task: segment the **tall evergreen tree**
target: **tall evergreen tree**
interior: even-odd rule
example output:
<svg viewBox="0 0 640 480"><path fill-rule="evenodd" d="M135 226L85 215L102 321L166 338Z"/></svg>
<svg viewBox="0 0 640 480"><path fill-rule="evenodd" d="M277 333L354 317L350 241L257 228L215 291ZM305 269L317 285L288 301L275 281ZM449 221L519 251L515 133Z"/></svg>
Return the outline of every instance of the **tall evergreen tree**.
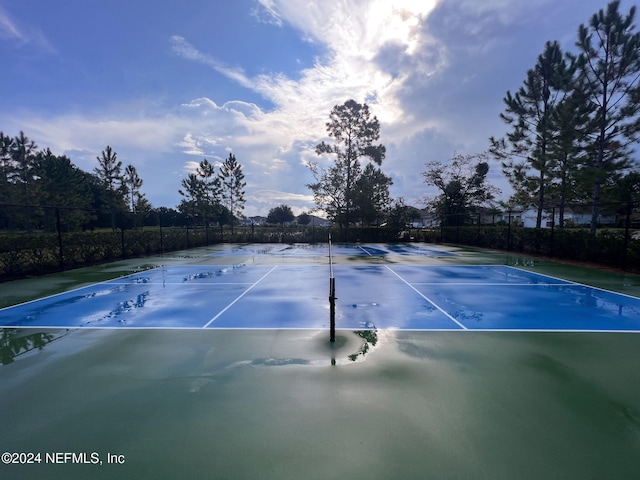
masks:
<svg viewBox="0 0 640 480"><path fill-rule="evenodd" d="M130 164L126 166L123 179L124 183L127 188L129 200L129 204L132 212L135 213L135 206L141 195L140 190L143 184L143 180L139 176L136 167Z"/></svg>
<svg viewBox="0 0 640 480"><path fill-rule="evenodd" d="M40 204L58 209L56 216L51 209L47 209L41 223L51 229L55 229L56 217L60 219L60 227L68 231L77 229L94 219L94 213L92 208L93 196L88 175L73 164L67 156L56 156L48 148L37 155L34 171L37 177Z"/></svg>
<svg viewBox="0 0 640 480"><path fill-rule="evenodd" d="M536 227L540 229L545 201L546 188L549 183L555 164L549 150L554 132L552 117L555 107L566 96L571 77L571 71L557 42L547 42L543 53L538 57L536 65L527 72L527 77L522 87L513 96L509 90L504 99L506 110L501 115L502 120L513 129L507 136L507 140L491 138L491 152L502 161L503 171L516 192L518 202L535 203L537 207Z"/></svg>
<svg viewBox="0 0 640 480"><path fill-rule="evenodd" d="M348 100L344 104L334 106L330 114L330 120L326 125L329 137L333 138L333 145L322 142L316 146L316 154L321 155L327 154L334 156L334 165L326 169L320 169L317 163L311 163L309 166L316 182L306 185L313 191L315 204L325 211L332 220L336 221L347 230L354 219L352 214L355 209L356 185L362 174L362 160L367 159L380 166L387 152L383 144L375 144L380 138L380 125L378 119L372 115L367 104L361 104L353 100Z"/></svg>
<svg viewBox="0 0 640 480"><path fill-rule="evenodd" d="M133 220L134 228L136 225L136 218L138 215L138 207L146 205L146 200L141 192L141 188L143 184L143 180L139 176L136 167L130 164L126 166L123 179L123 182L127 189L129 202L129 206L133 216Z"/></svg>
<svg viewBox="0 0 640 480"><path fill-rule="evenodd" d="M22 132L21 130L18 135L14 138L11 148L11 152L17 172L16 177L16 181L19 186L19 203L26 205L35 204L34 179L33 170L37 153L37 145Z"/></svg>
<svg viewBox="0 0 640 480"><path fill-rule="evenodd" d="M115 230L116 226L116 213L125 210L126 202L125 198L126 192L126 187L122 173L122 162L117 159L117 153L108 145L105 150L102 151L100 156L96 157L99 165L94 171L103 188L103 204L110 218L111 227Z"/></svg>
<svg viewBox="0 0 640 480"><path fill-rule="evenodd" d="M181 213L194 215L205 210L205 197L206 195L204 182L194 173L189 173L187 177L182 179L181 184L182 188L177 191L184 197L178 206L178 209Z"/></svg>
<svg viewBox="0 0 640 480"><path fill-rule="evenodd" d="M222 190L222 198L225 205L229 212L231 220L232 233L234 230L234 224L236 219L242 217L242 211L244 210L245 198L245 193L244 189L246 185L244 181L244 176L241 165L238 163L234 154L230 153L227 159L226 158L220 169L220 182Z"/></svg>
<svg viewBox="0 0 640 480"><path fill-rule="evenodd" d="M564 227L564 215L567 204L574 201L583 201L587 200L584 164L588 155L591 126L590 116L593 110L590 103L586 102L581 89L574 89L554 109L551 120L553 135L548 150L549 154L553 160L551 175L552 182L548 186L549 195L553 205L557 206L559 210L559 228Z"/></svg>
<svg viewBox="0 0 640 480"><path fill-rule="evenodd" d="M214 218L221 222L225 215L221 203L220 179L215 174L215 168L207 159L203 159L198 165L195 173L190 173L187 178L183 179L181 184L183 188L179 192L184 198L178 207L181 212L200 215L204 224L207 224L210 219Z"/></svg>
<svg viewBox="0 0 640 480"><path fill-rule="evenodd" d="M0 130L0 227L8 228L11 225L14 214L14 210L6 205L14 203L14 185L12 181L15 171L15 167L13 162L12 151L13 139Z"/></svg>
<svg viewBox="0 0 640 480"><path fill-rule="evenodd" d="M37 146L35 142L27 137L23 131L20 131L11 144L11 154L15 171L13 178L14 201L19 204L27 206L34 206L38 204L38 195L34 172L35 162L37 154ZM42 214L42 211L28 210L16 210L16 219L17 223L30 230L36 226L38 216Z"/></svg>
<svg viewBox="0 0 640 480"><path fill-rule="evenodd" d="M12 154L13 146L13 139L9 136L4 134L4 132L0 131L0 181L3 187L2 189L4 192L4 187L10 182L15 172L15 167ZM3 198L2 201L6 201L8 199Z"/></svg>
<svg viewBox="0 0 640 480"><path fill-rule="evenodd" d="M610 176L619 174L630 166L629 155L629 144L637 140L637 136L640 131L640 122L637 117L640 110L640 33L634 32L636 7L632 6L626 16L619 11L620 0L614 0L607 5L606 10L602 9L591 17L588 25L580 24L577 44L580 53L577 58L586 98L593 104L595 111L593 118L596 134L591 157L590 169L593 181L591 233L595 234L600 211L601 197L601 188Z"/></svg>

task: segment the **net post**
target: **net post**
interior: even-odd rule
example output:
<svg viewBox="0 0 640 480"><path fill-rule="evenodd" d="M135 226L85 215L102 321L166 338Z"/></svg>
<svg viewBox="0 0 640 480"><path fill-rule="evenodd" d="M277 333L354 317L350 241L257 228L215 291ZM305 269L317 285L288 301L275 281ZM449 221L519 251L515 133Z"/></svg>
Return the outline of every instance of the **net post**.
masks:
<svg viewBox="0 0 640 480"><path fill-rule="evenodd" d="M333 272L332 253L331 235L329 232L329 263L330 267L329 290L330 319L330 342L335 342L335 279Z"/></svg>

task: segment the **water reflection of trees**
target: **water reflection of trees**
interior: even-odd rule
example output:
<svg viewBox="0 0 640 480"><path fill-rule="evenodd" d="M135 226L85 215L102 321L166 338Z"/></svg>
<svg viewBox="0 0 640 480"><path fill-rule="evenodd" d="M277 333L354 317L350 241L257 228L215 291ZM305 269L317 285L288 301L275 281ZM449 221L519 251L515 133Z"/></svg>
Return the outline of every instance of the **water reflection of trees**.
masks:
<svg viewBox="0 0 640 480"><path fill-rule="evenodd" d="M370 350L370 348L375 346L378 341L378 335L376 330L362 330L360 331L354 331L355 334L365 340L364 344L362 346L358 352L348 356L351 361L356 361L361 354L364 357Z"/></svg>
<svg viewBox="0 0 640 480"><path fill-rule="evenodd" d="M20 329L2 328L2 332L0 338L0 364L5 365L14 362L15 357L36 349L41 350L46 345L57 338L54 334L45 332L37 332L25 334L25 330Z"/></svg>

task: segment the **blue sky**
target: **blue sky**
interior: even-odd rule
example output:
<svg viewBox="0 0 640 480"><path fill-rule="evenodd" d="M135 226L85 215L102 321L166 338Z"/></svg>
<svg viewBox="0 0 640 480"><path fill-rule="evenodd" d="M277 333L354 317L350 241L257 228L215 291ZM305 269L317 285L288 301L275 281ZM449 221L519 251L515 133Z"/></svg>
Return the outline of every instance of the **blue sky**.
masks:
<svg viewBox="0 0 640 480"><path fill-rule="evenodd" d="M203 157L219 163L233 151L246 174L246 215L266 214L271 207L286 202L297 214L314 206L306 184L313 181L305 162L330 160L316 157L313 147L326 137L325 125L332 107L351 98L368 104L381 122L381 142L388 148L383 170L394 179L391 194L419 207L436 194L421 181L425 162L450 159L454 152L471 155L488 149L488 137L505 135L505 127L499 118L505 93L519 88L547 41L558 40L565 49L573 51L577 29L608 2L589 0L201 0L127 1L119 0L0 0L0 84L3 94L0 129L10 136L22 130L41 147L69 156L78 167L91 172L97 165L96 157L109 144L125 164L134 164L144 182L143 191L154 206L177 206L181 181ZM490 179L508 197L510 190L497 162L491 164ZM622 12L627 13L632 3L622 0Z"/></svg>

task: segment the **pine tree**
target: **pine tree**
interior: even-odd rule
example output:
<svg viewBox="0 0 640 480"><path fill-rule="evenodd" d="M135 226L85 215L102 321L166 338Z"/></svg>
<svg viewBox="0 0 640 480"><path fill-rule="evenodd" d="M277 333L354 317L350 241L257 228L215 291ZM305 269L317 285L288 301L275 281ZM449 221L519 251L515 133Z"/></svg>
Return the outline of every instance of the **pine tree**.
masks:
<svg viewBox="0 0 640 480"><path fill-rule="evenodd" d="M333 138L333 145L322 142L316 146L316 154L321 155L328 154L334 156L334 165L326 169L321 169L316 162L308 165L316 182L306 185L313 191L315 204L325 211L331 219L338 222L345 230L345 238L349 227L354 220L353 215L356 199L356 185L362 174L362 160L367 159L380 166L387 152L384 145L373 143L379 140L380 126L378 119L371 115L368 104L360 104L353 100L348 100L344 104L334 106L330 114L330 121L326 124L328 135Z"/></svg>
<svg viewBox="0 0 640 480"><path fill-rule="evenodd" d="M100 156L96 157L99 165L94 171L102 186L103 190L103 203L109 215L112 229L115 230L116 226L115 224L116 212L125 210L126 200L125 202L126 187L124 184L124 178L122 174L122 162L117 159L117 153L108 145L105 150L102 151Z"/></svg>
<svg viewBox="0 0 640 480"><path fill-rule="evenodd" d="M502 163L503 172L516 192L516 199L520 202L535 203L537 207L536 227L540 229L546 197L546 189L555 168L554 158L548 153L554 132L552 117L555 107L566 96L571 77L571 69L567 63L557 42L547 42L543 53L538 57L536 65L527 72L527 77L522 87L513 96L509 90L504 99L506 106L505 112L500 115L503 121L512 128L506 139L490 139L492 144L491 151Z"/></svg>
<svg viewBox="0 0 640 480"><path fill-rule="evenodd" d="M235 220L242 217L242 210L244 209L245 197L245 193L244 189L246 185L244 181L244 176L241 165L238 163L234 154L230 153L227 159L225 160L220 169L220 183L222 190L222 199L229 212L232 230L233 234Z"/></svg>
<svg viewBox="0 0 640 480"><path fill-rule="evenodd" d="M627 16L622 15L619 10L620 1L616 0L609 3L606 8L593 15L588 25L580 25L576 44L580 52L577 61L585 96L595 108L593 118L596 136L593 146L592 161L589 166L593 180L593 204L591 224L591 233L595 234L598 220L601 200L601 188L610 176L619 174L630 166L629 153L629 144L637 140L637 135L640 131L640 122L637 117L640 110L640 33L634 32L635 28L634 22L636 7L631 7Z"/></svg>

